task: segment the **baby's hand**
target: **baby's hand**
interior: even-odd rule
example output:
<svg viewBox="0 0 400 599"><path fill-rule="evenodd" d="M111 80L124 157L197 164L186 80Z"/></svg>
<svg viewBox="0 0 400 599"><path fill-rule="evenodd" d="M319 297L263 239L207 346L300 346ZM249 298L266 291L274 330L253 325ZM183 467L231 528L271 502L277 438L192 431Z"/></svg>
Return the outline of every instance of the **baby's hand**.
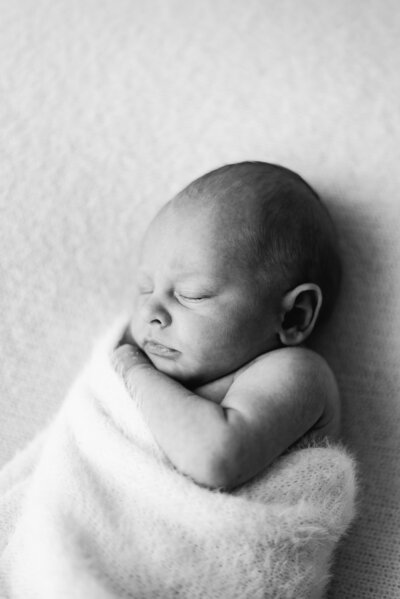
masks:
<svg viewBox="0 0 400 599"><path fill-rule="evenodd" d="M150 366L151 364L147 357L136 344L126 344L126 343L116 347L113 351L111 357L111 363L115 371L125 379L126 379L127 375L137 367L146 366Z"/></svg>

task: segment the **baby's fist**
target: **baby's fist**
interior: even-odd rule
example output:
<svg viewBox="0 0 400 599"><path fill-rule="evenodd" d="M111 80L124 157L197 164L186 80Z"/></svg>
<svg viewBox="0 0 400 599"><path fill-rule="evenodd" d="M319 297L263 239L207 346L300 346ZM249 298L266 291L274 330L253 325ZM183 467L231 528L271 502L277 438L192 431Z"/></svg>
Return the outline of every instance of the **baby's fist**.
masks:
<svg viewBox="0 0 400 599"><path fill-rule="evenodd" d="M111 356L111 362L114 370L124 378L125 378L128 373L136 367L144 365L150 365L150 362L146 356L136 344L123 344L114 349Z"/></svg>

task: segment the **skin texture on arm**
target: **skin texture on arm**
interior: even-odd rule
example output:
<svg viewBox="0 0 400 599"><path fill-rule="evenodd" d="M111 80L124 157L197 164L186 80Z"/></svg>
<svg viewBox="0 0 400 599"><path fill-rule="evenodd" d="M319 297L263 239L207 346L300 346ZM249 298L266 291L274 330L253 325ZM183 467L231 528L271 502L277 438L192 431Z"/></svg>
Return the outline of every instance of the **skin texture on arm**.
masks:
<svg viewBox="0 0 400 599"><path fill-rule="evenodd" d="M237 441L232 458L227 466L230 470L227 478L230 485L235 486L241 484L261 471L293 444L307 433L311 433L314 439L329 438L333 440L339 436L340 422L340 410L339 393L334 375L322 357L310 350L300 347L289 347L273 351L261 356L239 372L221 405L226 411L228 421Z"/></svg>
<svg viewBox="0 0 400 599"><path fill-rule="evenodd" d="M186 388L182 384L156 369L137 346L124 344L115 349L112 358L114 368L122 377L129 393L137 403L158 444L176 468L199 483L208 486L217 486L213 472L213 464L219 462L219 456L228 428L224 409L217 403L204 398Z"/></svg>
<svg viewBox="0 0 400 599"><path fill-rule="evenodd" d="M203 386L196 394L155 368L136 346L122 345L114 351L114 367L123 377L128 390L137 402L158 443L175 467L198 483L213 488L230 489L247 481L266 467L279 455L311 429L322 422L321 435L334 434L338 424L338 392L333 374L323 359L312 351L301 348L284 348L264 354L233 374ZM222 401L219 395L224 394Z"/></svg>

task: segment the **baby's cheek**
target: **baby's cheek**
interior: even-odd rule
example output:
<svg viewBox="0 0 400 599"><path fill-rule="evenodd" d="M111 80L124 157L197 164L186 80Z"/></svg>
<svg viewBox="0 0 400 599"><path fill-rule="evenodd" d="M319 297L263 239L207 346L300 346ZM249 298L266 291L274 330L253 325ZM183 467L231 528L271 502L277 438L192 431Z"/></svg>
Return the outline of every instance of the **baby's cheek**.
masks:
<svg viewBox="0 0 400 599"><path fill-rule="evenodd" d="M128 327L130 333L133 339L136 343L140 344L140 330L139 321L135 315L132 317Z"/></svg>

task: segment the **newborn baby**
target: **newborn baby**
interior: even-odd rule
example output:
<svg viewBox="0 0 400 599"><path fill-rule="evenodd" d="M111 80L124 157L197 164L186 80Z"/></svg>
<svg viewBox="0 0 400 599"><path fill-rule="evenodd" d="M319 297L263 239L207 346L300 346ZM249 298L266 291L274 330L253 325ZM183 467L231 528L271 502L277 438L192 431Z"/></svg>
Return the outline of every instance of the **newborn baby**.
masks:
<svg viewBox="0 0 400 599"><path fill-rule="evenodd" d="M260 162L246 162L224 166L206 174L190 184L162 208L150 225L143 240L138 271L138 292L132 319L119 346L114 350L113 363L139 407L158 444L175 467L200 485L228 490L247 481L267 467L274 459L302 437L335 439L340 433L340 405L337 385L331 369L321 356L305 347L305 343L317 325L328 318L337 296L340 278L340 264L334 227L327 211L316 194L302 178L286 168Z"/></svg>

